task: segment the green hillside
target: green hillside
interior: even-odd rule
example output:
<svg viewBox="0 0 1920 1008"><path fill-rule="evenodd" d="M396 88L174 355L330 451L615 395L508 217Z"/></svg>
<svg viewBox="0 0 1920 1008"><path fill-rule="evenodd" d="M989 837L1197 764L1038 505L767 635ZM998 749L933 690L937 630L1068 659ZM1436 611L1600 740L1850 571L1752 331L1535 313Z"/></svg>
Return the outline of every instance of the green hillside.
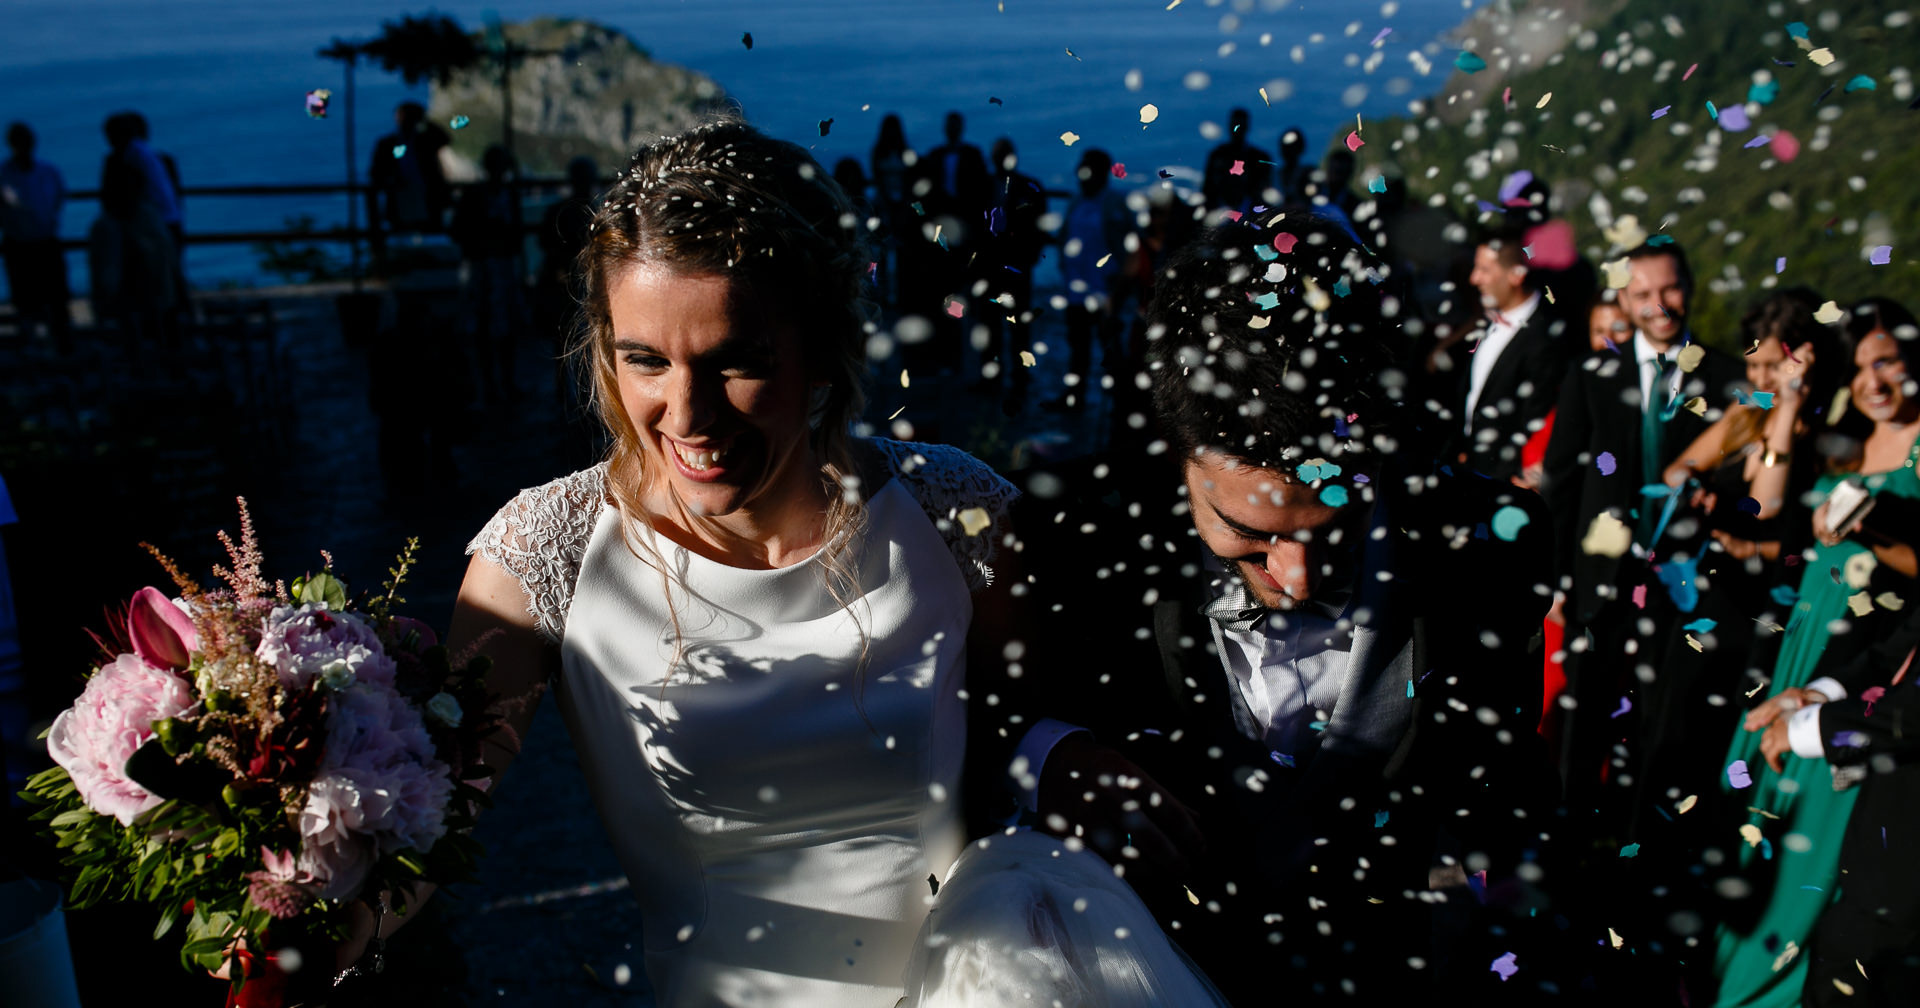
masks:
<svg viewBox="0 0 1920 1008"><path fill-rule="evenodd" d="M1872 0L1630 0L1606 2L1496 3L1457 33L1489 67L1471 75L1455 70L1444 92L1407 117L1368 125L1360 155L1362 184L1377 172L1405 178L1413 200L1434 200L1468 220L1488 221L1503 178L1522 168L1553 185L1556 210L1575 225L1583 251L1597 264L1612 254L1602 228L1630 213L1650 232L1668 232L1688 250L1700 280L1693 327L1703 341L1732 349L1740 312L1773 284L1806 284L1842 302L1875 293L1920 303L1920 252L1913 239L1920 212L1920 127L1910 63L1920 52L1920 15ZM1798 140L1799 152L1790 162L1776 155L1773 143L1743 145L1784 132ZM1870 248L1892 245L1889 264L1869 264ZM1733 130L1743 112L1752 125Z"/></svg>

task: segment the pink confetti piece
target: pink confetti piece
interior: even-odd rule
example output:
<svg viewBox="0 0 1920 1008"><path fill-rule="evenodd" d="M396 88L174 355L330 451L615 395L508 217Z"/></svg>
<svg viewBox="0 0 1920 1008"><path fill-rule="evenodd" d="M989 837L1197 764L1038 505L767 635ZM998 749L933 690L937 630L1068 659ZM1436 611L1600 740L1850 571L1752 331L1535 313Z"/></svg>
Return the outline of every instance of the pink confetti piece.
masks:
<svg viewBox="0 0 1920 1008"><path fill-rule="evenodd" d="M1356 151L1365 144L1360 137L1357 130L1350 133L1346 140L1346 146L1351 151Z"/></svg>
<svg viewBox="0 0 1920 1008"><path fill-rule="evenodd" d="M1225 215L1228 220L1237 222L1241 220L1243 216L1241 212L1237 210L1228 210Z"/></svg>
<svg viewBox="0 0 1920 1008"><path fill-rule="evenodd" d="M1613 475L1617 469L1617 458L1610 452L1601 452L1595 461L1598 471L1603 475Z"/></svg>
<svg viewBox="0 0 1920 1008"><path fill-rule="evenodd" d="M1735 760L1727 767L1726 772L1729 783L1734 789L1743 789L1752 785L1752 779L1745 760Z"/></svg>
<svg viewBox="0 0 1920 1008"><path fill-rule="evenodd" d="M1645 609L1648 587L1646 584L1641 584L1634 587L1632 595L1632 601L1636 608Z"/></svg>
<svg viewBox="0 0 1920 1008"><path fill-rule="evenodd" d="M959 318L963 316L964 312L964 303L957 299L948 302L946 306L947 314L954 318Z"/></svg>
<svg viewBox="0 0 1920 1008"><path fill-rule="evenodd" d="M1112 175L1116 178L1124 179L1127 175L1126 166L1122 163L1117 162L1112 165L1111 170Z"/></svg>
<svg viewBox="0 0 1920 1008"><path fill-rule="evenodd" d="M1683 73L1682 80L1684 81L1690 78L1693 73L1698 69L1699 64L1694 63Z"/></svg>
<svg viewBox="0 0 1920 1008"><path fill-rule="evenodd" d="M1652 113L1650 118L1655 119L1664 117L1671 110L1671 106L1663 106Z"/></svg>
<svg viewBox="0 0 1920 1008"><path fill-rule="evenodd" d="M1243 160L1234 160L1230 166L1228 174L1234 176L1239 176L1244 175L1245 169L1245 164Z"/></svg>
<svg viewBox="0 0 1920 1008"><path fill-rule="evenodd" d="M1510 86L1503 89L1502 104L1509 107L1512 103L1512 90Z"/></svg>
<svg viewBox="0 0 1920 1008"><path fill-rule="evenodd" d="M1284 254L1291 253L1298 240L1294 234L1283 232L1274 237L1273 245L1277 251Z"/></svg>
<svg viewBox="0 0 1920 1008"><path fill-rule="evenodd" d="M1791 133L1785 130L1781 130L1774 134L1771 144L1771 148L1773 155L1783 162L1790 162L1794 160L1800 151L1800 143Z"/></svg>
<svg viewBox="0 0 1920 1008"><path fill-rule="evenodd" d="M1886 694L1885 686L1874 686L1862 691L1860 698L1866 705L1864 712L1865 716L1871 716L1875 704Z"/></svg>
<svg viewBox="0 0 1920 1008"><path fill-rule="evenodd" d="M1890 262L1891 250L1891 245L1881 245L1873 248L1868 261L1874 265L1886 265Z"/></svg>

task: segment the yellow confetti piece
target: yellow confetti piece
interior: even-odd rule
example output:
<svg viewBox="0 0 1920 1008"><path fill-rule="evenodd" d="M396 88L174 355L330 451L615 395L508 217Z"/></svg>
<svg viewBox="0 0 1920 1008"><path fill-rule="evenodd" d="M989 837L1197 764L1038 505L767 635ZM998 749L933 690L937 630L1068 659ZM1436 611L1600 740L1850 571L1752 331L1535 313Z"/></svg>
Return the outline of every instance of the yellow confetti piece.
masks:
<svg viewBox="0 0 1920 1008"><path fill-rule="evenodd" d="M1689 344L1680 350L1677 356L1677 364L1682 372L1691 373L1704 361L1706 354L1705 348L1699 344Z"/></svg>
<svg viewBox="0 0 1920 1008"><path fill-rule="evenodd" d="M1535 106L1536 109L1542 109L1548 104L1553 96L1553 92L1549 91L1544 93Z"/></svg>
<svg viewBox="0 0 1920 1008"><path fill-rule="evenodd" d="M1868 976L1863 964L1861 964L1856 958L1855 963L1856 967L1863 979L1870 979Z"/></svg>
<svg viewBox="0 0 1920 1008"><path fill-rule="evenodd" d="M1861 552L1849 556L1843 566L1843 577L1848 587L1857 591L1862 591L1868 588L1874 571L1878 564L1877 558L1871 552Z"/></svg>
<svg viewBox="0 0 1920 1008"><path fill-rule="evenodd" d="M1616 247L1630 249L1645 243L1648 237L1647 233L1638 220L1637 215L1627 214L1617 219L1613 226L1602 229L1605 236Z"/></svg>
<svg viewBox="0 0 1920 1008"><path fill-rule="evenodd" d="M1554 293L1550 287L1544 287L1544 294L1546 299L1550 305L1557 303Z"/></svg>
<svg viewBox="0 0 1920 1008"><path fill-rule="evenodd" d="M1630 281L1630 269L1628 261L1624 258L1602 262L1602 266L1607 287L1611 289L1624 289Z"/></svg>
<svg viewBox="0 0 1920 1008"><path fill-rule="evenodd" d="M1685 814L1697 805L1698 795L1689 795L1678 803L1677 808L1678 814Z"/></svg>
<svg viewBox="0 0 1920 1008"><path fill-rule="evenodd" d="M1261 315L1256 315L1249 319L1248 324L1248 328L1253 329L1263 329L1268 327L1271 321L1267 316Z"/></svg>
<svg viewBox="0 0 1920 1008"><path fill-rule="evenodd" d="M1609 941L1612 948L1619 949L1623 947L1624 941L1622 937L1613 928L1609 927L1608 931Z"/></svg>
<svg viewBox="0 0 1920 1008"><path fill-rule="evenodd" d="M1832 982L1836 989L1846 996L1852 996L1854 993L1854 988L1849 984L1837 978L1832 978Z"/></svg>
<svg viewBox="0 0 1920 1008"><path fill-rule="evenodd" d="M1875 603L1881 607L1890 611L1900 611L1904 606L1904 600L1891 592L1884 592L1874 598Z"/></svg>
<svg viewBox="0 0 1920 1008"><path fill-rule="evenodd" d="M971 536L977 535L992 524L992 520L987 511L981 507L974 507L960 511L957 517L966 535Z"/></svg>
<svg viewBox="0 0 1920 1008"><path fill-rule="evenodd" d="M1037 361L1033 353L1029 351L1023 350L1018 353L1023 366L1030 367L1036 366Z"/></svg>
<svg viewBox="0 0 1920 1008"><path fill-rule="evenodd" d="M1771 970L1776 973L1783 969L1797 957L1799 950L1797 943L1789 940L1780 954L1775 959Z"/></svg>
<svg viewBox="0 0 1920 1008"><path fill-rule="evenodd" d="M1827 66L1835 61L1835 57L1830 49L1824 47L1810 51L1808 55L1809 60L1818 66Z"/></svg>
<svg viewBox="0 0 1920 1008"><path fill-rule="evenodd" d="M1697 416L1703 417L1708 407L1708 403L1704 397L1694 397L1686 402L1682 407Z"/></svg>
<svg viewBox="0 0 1920 1008"><path fill-rule="evenodd" d="M1686 643L1697 652L1703 652L1704 649L1702 644L1690 634L1685 635Z"/></svg>
<svg viewBox="0 0 1920 1008"><path fill-rule="evenodd" d="M1325 312L1331 305L1331 296L1319 287L1311 277L1306 277L1305 282L1306 289L1304 298L1310 309L1316 312Z"/></svg>
<svg viewBox="0 0 1920 1008"><path fill-rule="evenodd" d="M1071 131L1065 131L1059 136L1064 145L1071 146L1080 139L1079 135Z"/></svg>
<svg viewBox="0 0 1920 1008"><path fill-rule="evenodd" d="M1165 9L1170 11L1179 6L1182 0L1172 0Z"/></svg>
<svg viewBox="0 0 1920 1008"><path fill-rule="evenodd" d="M890 421L899 417L904 412L905 406L903 405L894 411L887 419Z"/></svg>
<svg viewBox="0 0 1920 1008"><path fill-rule="evenodd" d="M903 369L900 374L900 384L902 388L908 388L910 384L908 371Z"/></svg>
<svg viewBox="0 0 1920 1008"><path fill-rule="evenodd" d="M1871 598L1867 592L1862 591L1848 597L1848 607L1855 616L1864 616L1870 614L1874 607Z"/></svg>
<svg viewBox="0 0 1920 1008"><path fill-rule="evenodd" d="M1112 253L1105 254L1096 263L1096 268L1104 268L1112 258Z"/></svg>
<svg viewBox="0 0 1920 1008"><path fill-rule="evenodd" d="M1818 307L1814 313L1815 322L1825 325L1831 325L1844 318L1844 314L1835 301L1829 300Z"/></svg>
<svg viewBox="0 0 1920 1008"><path fill-rule="evenodd" d="M1192 905L1199 905L1201 901L1198 896L1191 891L1191 889L1183 885L1183 889L1187 897Z"/></svg>
<svg viewBox="0 0 1920 1008"><path fill-rule="evenodd" d="M1582 551L1588 554L1612 558L1616 558L1626 553L1632 541L1633 532L1622 521L1608 513L1603 512L1595 517L1581 543Z"/></svg>
<svg viewBox="0 0 1920 1008"><path fill-rule="evenodd" d="M1751 698L1755 696L1769 684L1763 681L1745 694L1747 698Z"/></svg>
<svg viewBox="0 0 1920 1008"><path fill-rule="evenodd" d="M1739 831L1742 838L1752 847L1757 847L1763 839L1762 833L1758 827L1752 824L1746 824L1741 826Z"/></svg>
<svg viewBox="0 0 1920 1008"><path fill-rule="evenodd" d="M1265 88L1263 86L1257 90L1263 101L1263 103L1270 107L1271 103Z"/></svg>
<svg viewBox="0 0 1920 1008"><path fill-rule="evenodd" d="M1156 120L1159 115L1159 111L1156 105L1149 103L1142 106L1140 110L1140 122L1143 124L1150 124Z"/></svg>

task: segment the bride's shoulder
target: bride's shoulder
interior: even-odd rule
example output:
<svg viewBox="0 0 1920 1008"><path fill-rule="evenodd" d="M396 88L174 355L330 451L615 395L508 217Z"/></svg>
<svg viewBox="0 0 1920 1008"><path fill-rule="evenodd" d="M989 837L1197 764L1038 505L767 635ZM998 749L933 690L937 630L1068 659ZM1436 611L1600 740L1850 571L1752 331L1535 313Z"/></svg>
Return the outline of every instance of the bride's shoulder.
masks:
<svg viewBox="0 0 1920 1008"><path fill-rule="evenodd" d="M882 460L886 473L899 482L917 502L950 547L970 586L977 589L991 583L992 571L988 565L996 536L1019 492L1011 483L983 462L958 447L871 437L862 443Z"/></svg>
<svg viewBox="0 0 1920 1008"><path fill-rule="evenodd" d="M582 561L602 508L606 506L607 465L603 463L522 491L503 506L467 546L467 554L477 555L507 571L520 582L542 637L558 642Z"/></svg>

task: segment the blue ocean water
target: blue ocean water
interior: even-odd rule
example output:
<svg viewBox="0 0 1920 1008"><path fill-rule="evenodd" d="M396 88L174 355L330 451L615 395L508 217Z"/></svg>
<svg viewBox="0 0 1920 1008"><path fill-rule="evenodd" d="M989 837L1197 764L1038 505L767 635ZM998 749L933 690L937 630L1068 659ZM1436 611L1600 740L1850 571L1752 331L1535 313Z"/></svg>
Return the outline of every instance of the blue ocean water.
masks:
<svg viewBox="0 0 1920 1008"><path fill-rule="evenodd" d="M968 116L968 138L984 147L1003 134L1019 145L1023 168L1058 190L1071 188L1073 166L1086 145L1105 146L1137 180L1165 167L1201 164L1231 106L1251 108L1255 144L1272 150L1282 129L1302 126L1315 154L1363 120L1404 111L1407 101L1436 91L1451 61L1436 57L1433 77L1416 72L1409 53L1445 54L1444 35L1467 17L1475 0L975 0L608 0L455 2L436 7L476 31L489 14L511 21L547 14L586 18L623 29L657 59L695 68L717 80L762 128L813 147L822 162L865 154L884 113L902 114L910 144L933 147L948 109ZM264 4L241 0L8 0L0 59L0 119L28 121L40 135L40 154L60 167L72 189L94 189L104 148L99 125L115 110L138 108L152 124L154 144L176 156L185 185L345 181L342 68L316 55L332 38L369 38L384 20L424 9L375 0ZM187 204L187 228L202 232L272 229L301 213L325 227L345 222L345 197L197 198ZM388 123L395 103L425 93L364 65L358 76L358 159ZM263 280L250 249L242 244L190 247L187 271L197 285ZM98 210L90 201L76 201L66 211L63 234L81 238ZM310 120L302 106L307 90L325 87L336 92L330 117ZM1152 104L1158 116L1143 124L1142 106ZM831 118L831 133L820 138L817 123Z"/></svg>

